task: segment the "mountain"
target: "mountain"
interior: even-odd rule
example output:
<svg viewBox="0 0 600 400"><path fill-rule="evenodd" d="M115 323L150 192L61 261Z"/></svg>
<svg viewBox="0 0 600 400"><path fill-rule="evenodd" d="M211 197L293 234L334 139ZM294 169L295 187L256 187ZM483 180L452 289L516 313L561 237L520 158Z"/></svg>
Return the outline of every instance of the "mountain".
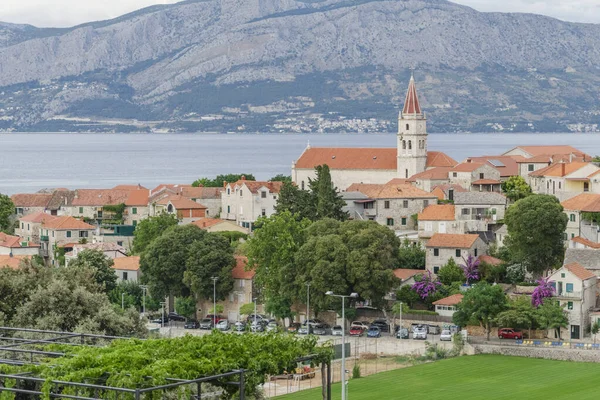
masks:
<svg viewBox="0 0 600 400"><path fill-rule="evenodd" d="M288 132L393 131L413 66L423 107L428 113L430 132L545 131L598 130L600 104L598 67L600 63L600 25L571 23L531 14L483 13L443 0L194 0L146 8L113 20L90 23L66 29L40 29L29 26L0 24L0 129L27 131L147 131Z"/></svg>

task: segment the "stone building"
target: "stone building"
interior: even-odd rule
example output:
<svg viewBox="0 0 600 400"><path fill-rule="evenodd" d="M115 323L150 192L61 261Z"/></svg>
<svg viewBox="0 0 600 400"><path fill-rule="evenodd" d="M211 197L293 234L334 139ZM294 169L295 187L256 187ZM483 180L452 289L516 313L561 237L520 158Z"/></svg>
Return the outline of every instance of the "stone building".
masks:
<svg viewBox="0 0 600 400"><path fill-rule="evenodd" d="M436 233L426 242L426 269L431 272L437 274L440 268L444 266L451 258L459 265L464 263L464 258L466 259L469 255L476 257L487 253L487 246L478 234L448 234Z"/></svg>
<svg viewBox="0 0 600 400"><path fill-rule="evenodd" d="M226 183L221 200L221 217L222 219L235 221L238 225L251 230L255 221L261 217L268 217L275 213L275 208L283 182L248 181L243 176L242 179L234 183Z"/></svg>
<svg viewBox="0 0 600 400"><path fill-rule="evenodd" d="M465 233L463 224L457 223L456 219L455 206L452 204L447 204L439 205L436 204L427 206L418 216L418 234L420 239L430 239L434 234L439 233L461 234Z"/></svg>
<svg viewBox="0 0 600 400"><path fill-rule="evenodd" d="M454 200L456 215L456 220L462 225L461 229L465 232L486 231L504 219L507 203L507 199L503 194L492 192L462 192L454 194Z"/></svg>
<svg viewBox="0 0 600 400"><path fill-rule="evenodd" d="M580 243L584 247L600 246L600 228L597 223L583 217L587 213L600 213L600 194L590 193L583 193L562 202L561 203L568 218L567 227L564 236L565 241L577 239L572 243Z"/></svg>
<svg viewBox="0 0 600 400"><path fill-rule="evenodd" d="M457 165L449 171L449 183L459 185L468 190L474 191L497 192L501 192L500 172L495 168L487 164L471 162L465 162Z"/></svg>
<svg viewBox="0 0 600 400"><path fill-rule="evenodd" d="M17 256L30 256L39 255L40 249L40 245L32 242L24 241L18 236L8 235L0 231L0 255Z"/></svg>
<svg viewBox="0 0 600 400"><path fill-rule="evenodd" d="M206 213L207 216L216 218L220 215L221 205L221 193L224 189L221 187L204 187L202 186L196 187L186 184L161 184L150 191L149 200L149 204L151 205L168 196L173 195L178 195L203 205L207 208Z"/></svg>
<svg viewBox="0 0 600 400"><path fill-rule="evenodd" d="M36 243L40 243L40 228L42 224L46 223L55 219L56 217L53 216L44 212L38 212L24 216L19 219L18 227L15 229L15 233L24 241Z"/></svg>
<svg viewBox="0 0 600 400"><path fill-rule="evenodd" d="M48 222L43 223L40 229L41 255L49 260L52 265L56 265L56 257L55 250L58 248L70 243L77 243L83 241L91 242L96 228L93 226L70 216L62 216Z"/></svg>
<svg viewBox="0 0 600 400"><path fill-rule="evenodd" d="M141 276L140 263L140 256L131 256L127 257L119 257L114 259L112 268L115 272L117 276L117 282L126 281L139 281Z"/></svg>

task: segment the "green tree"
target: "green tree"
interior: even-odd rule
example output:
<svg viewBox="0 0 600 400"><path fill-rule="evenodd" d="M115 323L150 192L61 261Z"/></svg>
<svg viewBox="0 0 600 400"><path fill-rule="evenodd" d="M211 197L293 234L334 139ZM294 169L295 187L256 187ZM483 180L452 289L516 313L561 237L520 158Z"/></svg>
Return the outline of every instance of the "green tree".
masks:
<svg viewBox="0 0 600 400"><path fill-rule="evenodd" d="M144 219L139 222L134 232L133 249L133 253L139 255L144 252L151 242L160 236L171 227L176 226L178 222L177 218L173 214L162 213L162 214Z"/></svg>
<svg viewBox="0 0 600 400"><path fill-rule="evenodd" d="M505 220L509 234L505 240L505 244L514 258L524 264L530 272L538 274L555 267L563 262L564 250L563 234L566 228L568 218L563 212L563 208L558 199L551 195L532 195L518 201L507 210Z"/></svg>
<svg viewBox="0 0 600 400"><path fill-rule="evenodd" d="M176 298L175 305L175 309L177 313L187 318L196 318L197 307L196 306L196 300L191 296L187 297L180 297Z"/></svg>
<svg viewBox="0 0 600 400"><path fill-rule="evenodd" d="M298 220L306 219L315 221L316 217L315 207L313 203L313 198L309 192L305 190L302 190L294 184L290 182L284 182L280 191L275 209L278 214L286 212L290 212L291 214L295 215Z"/></svg>
<svg viewBox="0 0 600 400"><path fill-rule="evenodd" d="M596 336L600 331L600 325L598 321L597 321L593 323L590 330L593 337L594 343L596 343Z"/></svg>
<svg viewBox="0 0 600 400"><path fill-rule="evenodd" d="M242 305L239 310L239 314L248 316L249 315L253 315L255 308L255 307L254 303L249 303Z"/></svg>
<svg viewBox="0 0 600 400"><path fill-rule="evenodd" d="M217 175L215 179L206 178L202 178L198 179L192 183L192 187L197 187L201 186L208 187L223 187L225 182L229 183L233 183L238 181L242 179L243 177L247 180L252 181L256 180L253 174L223 174Z"/></svg>
<svg viewBox="0 0 600 400"><path fill-rule="evenodd" d="M285 311L285 307L304 298L297 295L304 284L298 285L296 277L298 271L295 265L295 255L305 241L305 230L311 223L306 219L298 220L288 210L267 218L263 218L258 221L258 227L247 243L248 268L256 271L254 282L255 286L260 289L263 300L267 309L277 311L274 315L278 318L283 318L289 315L289 311Z"/></svg>
<svg viewBox="0 0 600 400"><path fill-rule="evenodd" d="M408 239L404 239L401 244L399 250L398 256L399 262L399 267L407 269L425 269L426 261L426 253L423 247L420 242L415 243L411 243Z"/></svg>
<svg viewBox="0 0 600 400"><path fill-rule="evenodd" d="M567 313L557 300L551 298L547 298L542 305L537 308L536 313L536 319L540 327L546 330L554 329L559 339L560 339L560 330L567 327L569 323Z"/></svg>
<svg viewBox="0 0 600 400"><path fill-rule="evenodd" d="M292 183L292 177L289 175L279 174L268 180L271 182L277 182Z"/></svg>
<svg viewBox="0 0 600 400"><path fill-rule="evenodd" d="M508 199L514 202L521 199L528 197L532 194L532 190L530 186L523 177L519 176L511 176L510 178L502 183L502 190Z"/></svg>
<svg viewBox="0 0 600 400"><path fill-rule="evenodd" d="M506 310L507 304L507 300L505 295L501 286L497 285L490 285L484 282L476 283L470 290L466 291L462 300L457 306L457 310L453 317L453 321L456 325L465 326L471 320L477 320L486 330L488 341L490 337L492 323L500 313Z"/></svg>
<svg viewBox="0 0 600 400"><path fill-rule="evenodd" d="M316 177L314 180L309 178L309 186L313 200L313 205L315 206L316 214L315 218L318 220L320 219L329 218L341 221L348 219L348 213L342 210L347 205L339 194L338 189L334 186L332 181L329 167L326 164L315 167Z"/></svg>
<svg viewBox="0 0 600 400"><path fill-rule="evenodd" d="M506 273L506 267L504 263L497 265L493 265L482 261L479 265L479 271L481 279L486 281L489 283L499 283L504 282L505 277Z"/></svg>
<svg viewBox="0 0 600 400"><path fill-rule="evenodd" d="M9 196L0 193L0 231L9 234L14 234L14 224L11 218L15 213L15 207L12 201Z"/></svg>
<svg viewBox="0 0 600 400"><path fill-rule="evenodd" d="M79 268L86 267L91 268L94 272L94 277L97 283L103 287L105 292L107 293L114 289L117 285L117 277L115 271L111 268L114 264L113 260L107 256L100 250L86 249L78 254L77 257L68 262L70 268Z"/></svg>
<svg viewBox="0 0 600 400"><path fill-rule="evenodd" d="M122 303L122 294L125 294L124 299L125 308L133 307L140 311L143 311L144 301L144 293L141 285L136 281L130 281L128 280L119 282L115 288L109 293L109 298L112 303L120 307ZM160 307L160 301L152 296L146 291L145 302L145 307L146 311L157 311Z"/></svg>
<svg viewBox="0 0 600 400"><path fill-rule="evenodd" d="M408 285L403 285L396 293L396 300L406 305L410 308L414 307L414 305L420 301L420 296Z"/></svg>
<svg viewBox="0 0 600 400"><path fill-rule="evenodd" d="M446 264L439 269L438 273L438 277L441 283L445 285L450 285L455 282L464 282L465 276L462 268L455 262L453 258L450 258Z"/></svg>
<svg viewBox="0 0 600 400"><path fill-rule="evenodd" d="M535 309L532 305L531 299L527 296L520 296L508 302L508 309L498 314L497 321L499 326L519 328L528 329L528 337L531 338L531 331L535 325L537 320L537 314Z"/></svg>

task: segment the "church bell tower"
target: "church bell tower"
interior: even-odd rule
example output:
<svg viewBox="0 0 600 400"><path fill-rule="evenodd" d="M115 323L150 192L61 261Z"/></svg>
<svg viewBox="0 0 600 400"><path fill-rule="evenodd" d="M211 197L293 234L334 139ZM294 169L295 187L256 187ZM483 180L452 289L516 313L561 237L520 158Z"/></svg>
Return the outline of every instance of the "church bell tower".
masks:
<svg viewBox="0 0 600 400"><path fill-rule="evenodd" d="M427 156L427 140L426 117L421 110L418 98L414 77L411 75L403 110L400 112L398 121L397 164L397 174L399 178L407 179L416 174L426 170Z"/></svg>

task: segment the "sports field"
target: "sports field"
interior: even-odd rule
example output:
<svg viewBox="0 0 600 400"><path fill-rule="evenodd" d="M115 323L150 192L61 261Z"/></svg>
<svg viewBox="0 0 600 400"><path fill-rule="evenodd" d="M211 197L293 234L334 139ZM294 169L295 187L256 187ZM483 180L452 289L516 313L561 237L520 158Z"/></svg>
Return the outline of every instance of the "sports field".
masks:
<svg viewBox="0 0 600 400"><path fill-rule="evenodd" d="M490 355L477 355L450 359L382 373L349 381L348 399L357 400L408 399L447 400L516 399L539 400L600 399L599 384L600 364L570 362ZM320 398L320 389L299 392L277 398L283 400L315 400ZM340 385L334 384L332 390L333 400L341 398Z"/></svg>

